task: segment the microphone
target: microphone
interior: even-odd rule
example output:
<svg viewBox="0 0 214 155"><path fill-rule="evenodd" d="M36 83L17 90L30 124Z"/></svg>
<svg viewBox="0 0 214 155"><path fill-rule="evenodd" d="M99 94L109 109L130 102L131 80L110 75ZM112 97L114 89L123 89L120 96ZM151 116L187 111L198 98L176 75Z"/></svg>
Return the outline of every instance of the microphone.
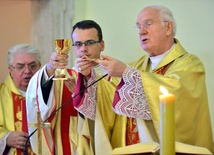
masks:
<svg viewBox="0 0 214 155"><path fill-rule="evenodd" d="M46 121L54 115L67 104L74 98L83 92L88 88L92 86L93 85L107 76L109 74L106 74L104 75L100 78L96 80L89 85L83 89L78 93L73 96L66 101L57 109L51 113L49 117L44 120L43 123L48 122ZM27 138L24 146L23 153L24 155L28 155L27 144L31 136L35 135L34 134L38 129L37 127Z"/></svg>

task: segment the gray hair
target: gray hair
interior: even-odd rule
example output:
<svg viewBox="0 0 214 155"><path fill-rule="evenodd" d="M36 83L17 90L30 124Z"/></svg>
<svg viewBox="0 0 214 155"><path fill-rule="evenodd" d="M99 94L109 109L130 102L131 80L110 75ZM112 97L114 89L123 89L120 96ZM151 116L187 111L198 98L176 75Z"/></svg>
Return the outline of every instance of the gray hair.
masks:
<svg viewBox="0 0 214 155"><path fill-rule="evenodd" d="M12 65L13 63L13 58L16 53L26 53L35 54L37 57L38 62L41 63L41 59L39 50L32 45L28 44L18 44L14 46L9 49L8 54L8 65Z"/></svg>
<svg viewBox="0 0 214 155"><path fill-rule="evenodd" d="M173 16L173 14L169 9L164 6L158 5L151 5L146 7L147 8L153 8L159 11L160 13L160 19L162 22L163 24L165 20L166 21L171 21L173 24L173 36L175 36L176 32L176 24L175 20Z"/></svg>

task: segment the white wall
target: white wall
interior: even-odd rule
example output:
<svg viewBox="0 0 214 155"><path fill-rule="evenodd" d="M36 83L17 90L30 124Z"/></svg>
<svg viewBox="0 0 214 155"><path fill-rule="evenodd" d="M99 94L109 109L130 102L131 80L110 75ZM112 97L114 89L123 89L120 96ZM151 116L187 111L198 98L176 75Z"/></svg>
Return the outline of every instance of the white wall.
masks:
<svg viewBox="0 0 214 155"><path fill-rule="evenodd" d="M103 30L104 38L106 45L105 49L104 54L117 58L127 63L128 63L137 59L144 53L141 48L138 38L137 31L133 27L135 24L136 17L140 10L145 6L149 4L161 4L169 8L173 13L176 20L177 26L177 34L176 36L189 53L192 53L200 57L205 66L207 74L207 85L209 98L210 110L212 119L212 123L213 131L214 132L214 85L214 81L212 77L214 76L214 63L212 59L214 58L214 53L213 49L214 41L213 37L214 33L214 22L213 18L214 14L214 0L182 0L178 1L172 0L152 0L148 1L144 0L75 0L75 18L74 22L84 19L92 19L99 23Z"/></svg>

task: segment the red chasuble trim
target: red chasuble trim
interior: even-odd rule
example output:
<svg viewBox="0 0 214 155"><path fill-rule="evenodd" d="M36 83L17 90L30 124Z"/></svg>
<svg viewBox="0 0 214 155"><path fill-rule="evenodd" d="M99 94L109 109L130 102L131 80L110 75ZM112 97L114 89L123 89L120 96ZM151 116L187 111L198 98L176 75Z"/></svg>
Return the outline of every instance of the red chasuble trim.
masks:
<svg viewBox="0 0 214 155"><path fill-rule="evenodd" d="M27 119L26 112L26 106L25 97L23 97L20 95L14 94L16 93L11 92L13 101L14 111L14 125L15 131L20 131L28 133ZM16 149L17 155L23 155L23 150L21 149ZM30 146L28 148L28 155L35 155L32 150Z"/></svg>
<svg viewBox="0 0 214 155"><path fill-rule="evenodd" d="M166 65L162 67L155 71L154 73L164 75L168 67L168 65Z"/></svg>
<svg viewBox="0 0 214 155"><path fill-rule="evenodd" d="M70 155L71 155L71 150L72 148L70 146L69 132L70 122L70 117L77 117L77 112L73 105L73 101L72 100L68 103L67 104L65 108L64 106L61 110L61 137L63 149L63 154ZM71 99L72 95L72 94L69 90L65 84L63 84L63 91L62 104ZM67 68L68 73L72 76L72 71L74 70L68 70Z"/></svg>
<svg viewBox="0 0 214 155"><path fill-rule="evenodd" d="M140 142L140 140L137 126L136 119L137 118L127 118L127 122L126 133L126 144L127 146L130 145L136 144Z"/></svg>

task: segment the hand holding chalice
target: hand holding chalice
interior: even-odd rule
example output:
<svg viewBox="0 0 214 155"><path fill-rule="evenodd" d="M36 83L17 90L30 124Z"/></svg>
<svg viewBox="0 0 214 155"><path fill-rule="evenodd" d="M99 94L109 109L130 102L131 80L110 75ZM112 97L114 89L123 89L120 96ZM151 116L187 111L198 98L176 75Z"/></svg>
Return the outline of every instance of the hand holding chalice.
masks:
<svg viewBox="0 0 214 155"><path fill-rule="evenodd" d="M56 51L59 54L68 54L70 50L71 44L71 39L57 39L53 41L55 42L54 43ZM56 68L55 74L55 78L52 79L54 80L64 80L68 79L66 77L66 68L60 69L59 67L57 70ZM61 60L60 59L59 63L63 63L65 61Z"/></svg>

